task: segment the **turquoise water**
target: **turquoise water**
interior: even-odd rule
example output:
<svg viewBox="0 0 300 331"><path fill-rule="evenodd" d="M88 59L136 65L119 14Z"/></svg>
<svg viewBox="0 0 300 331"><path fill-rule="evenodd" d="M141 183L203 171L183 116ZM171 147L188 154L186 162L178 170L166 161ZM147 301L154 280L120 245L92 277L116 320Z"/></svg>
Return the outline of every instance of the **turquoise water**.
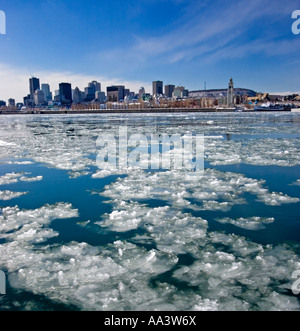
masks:
<svg viewBox="0 0 300 331"><path fill-rule="evenodd" d="M299 310L299 298L292 292L293 272L300 269L299 247L300 235L300 115L296 113L233 114L192 114L119 115L1 116L0 121L0 267L7 275L7 294L0 297L0 310L265 310ZM202 177L193 177L191 172L184 170L147 171L135 168L121 169L104 172L97 168L96 157L100 151L95 142L100 135L117 134L119 127L126 126L129 134L178 134L199 133L205 136L205 169Z"/></svg>

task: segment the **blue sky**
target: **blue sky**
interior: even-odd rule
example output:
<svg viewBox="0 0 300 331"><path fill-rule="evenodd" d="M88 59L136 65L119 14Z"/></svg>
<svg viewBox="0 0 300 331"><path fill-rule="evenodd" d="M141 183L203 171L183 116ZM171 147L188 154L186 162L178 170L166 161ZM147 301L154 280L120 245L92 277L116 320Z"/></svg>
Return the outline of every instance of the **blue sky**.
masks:
<svg viewBox="0 0 300 331"><path fill-rule="evenodd" d="M0 35L0 100L14 97L20 101L23 95L28 94L28 78L33 75L50 84L53 91L58 88L58 82L67 81L82 89L92 80L102 81L103 89L109 84L124 84L137 92L142 85L151 93L151 81L156 80L163 80L165 84L182 85L191 90L203 89L205 80L208 88L225 88L232 75L236 86L271 92L300 91L300 35L294 35L290 29L294 21L291 16L294 10L300 10L300 2L293 0L209 0L140 0L136 1L116 0L71 0L1 0L0 9L6 13L7 35Z"/></svg>

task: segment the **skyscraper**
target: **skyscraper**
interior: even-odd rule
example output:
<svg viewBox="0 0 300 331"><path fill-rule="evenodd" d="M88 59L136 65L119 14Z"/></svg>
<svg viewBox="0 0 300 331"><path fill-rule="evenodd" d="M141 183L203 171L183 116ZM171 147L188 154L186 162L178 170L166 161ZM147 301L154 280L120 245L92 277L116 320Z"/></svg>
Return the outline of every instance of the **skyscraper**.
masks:
<svg viewBox="0 0 300 331"><path fill-rule="evenodd" d="M67 104L71 104L72 102L72 91L71 84L69 83L60 83L59 86L59 94L61 103L65 105Z"/></svg>
<svg viewBox="0 0 300 331"><path fill-rule="evenodd" d="M39 106L43 104L44 104L45 100L44 94L43 91L38 89L38 90L35 91L34 95L34 99L35 105Z"/></svg>
<svg viewBox="0 0 300 331"><path fill-rule="evenodd" d="M84 96L85 98L84 92L81 92L79 88L77 86L73 92L73 102L76 103L80 103L84 101Z"/></svg>
<svg viewBox="0 0 300 331"><path fill-rule="evenodd" d="M158 95L162 95L163 93L163 82L161 81L155 81L152 83L153 87L153 96L154 96L158 94Z"/></svg>
<svg viewBox="0 0 300 331"><path fill-rule="evenodd" d="M124 100L125 95L124 90L125 92L125 86L110 86L108 87L107 88L107 101L111 101L116 102L122 100Z"/></svg>
<svg viewBox="0 0 300 331"><path fill-rule="evenodd" d="M15 99L10 98L8 101L8 107L15 107Z"/></svg>
<svg viewBox="0 0 300 331"><path fill-rule="evenodd" d="M49 84L42 84L41 87L42 92L43 90L45 101L47 101L47 102L52 100L52 93L50 92L50 88Z"/></svg>
<svg viewBox="0 0 300 331"><path fill-rule="evenodd" d="M139 90L138 96L139 94L139 98L143 98L146 93L145 90L144 86L143 88L142 86Z"/></svg>
<svg viewBox="0 0 300 331"><path fill-rule="evenodd" d="M34 99L34 94L36 90L40 90L40 82L38 78L34 77L33 77L29 79L30 96L30 99Z"/></svg>
<svg viewBox="0 0 300 331"><path fill-rule="evenodd" d="M175 85L165 85L165 96L168 98L172 98L172 95L174 91L175 87Z"/></svg>
<svg viewBox="0 0 300 331"><path fill-rule="evenodd" d="M234 87L233 78L231 78L229 84L227 94L227 102L228 106L232 105L233 104L234 94Z"/></svg>
<svg viewBox="0 0 300 331"><path fill-rule="evenodd" d="M95 88L95 92L101 92L101 83L100 83L96 81L91 81L93 82L89 83L89 86L92 86L92 84Z"/></svg>

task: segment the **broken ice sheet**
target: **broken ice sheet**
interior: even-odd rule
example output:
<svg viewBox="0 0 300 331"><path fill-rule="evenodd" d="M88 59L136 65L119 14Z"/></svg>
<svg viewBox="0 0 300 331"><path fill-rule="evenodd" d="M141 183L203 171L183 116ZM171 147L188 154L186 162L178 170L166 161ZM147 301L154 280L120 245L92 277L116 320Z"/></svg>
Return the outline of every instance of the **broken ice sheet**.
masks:
<svg viewBox="0 0 300 331"><path fill-rule="evenodd" d="M271 217L270 218L262 217L250 217L246 218L240 218L236 219L226 218L220 218L214 219L218 222L224 224L231 224L238 227L248 230L260 230L265 229L265 228L264 224L268 224L272 223L276 220L275 219Z"/></svg>
<svg viewBox="0 0 300 331"><path fill-rule="evenodd" d="M7 190L3 191L0 191L0 200L5 201L11 200L15 198L17 198L24 195L28 194L30 192L14 192Z"/></svg>

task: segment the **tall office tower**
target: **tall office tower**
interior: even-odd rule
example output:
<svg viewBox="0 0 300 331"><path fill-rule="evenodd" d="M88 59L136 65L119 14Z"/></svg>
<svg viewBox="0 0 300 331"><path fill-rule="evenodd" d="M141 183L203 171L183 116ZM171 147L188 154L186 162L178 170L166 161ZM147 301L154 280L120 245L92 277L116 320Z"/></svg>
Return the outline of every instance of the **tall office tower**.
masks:
<svg viewBox="0 0 300 331"><path fill-rule="evenodd" d="M153 96L158 95L156 94L161 95L163 94L163 82L161 81L155 81L151 84L153 84Z"/></svg>
<svg viewBox="0 0 300 331"><path fill-rule="evenodd" d="M105 92L97 91L96 90L95 98L96 100L101 102L105 102L106 100Z"/></svg>
<svg viewBox="0 0 300 331"><path fill-rule="evenodd" d="M39 106L43 104L44 104L45 100L45 99L43 91L38 89L38 90L35 91L34 96L34 101L35 105Z"/></svg>
<svg viewBox="0 0 300 331"><path fill-rule="evenodd" d="M15 107L15 99L12 99L12 98L8 100L8 107Z"/></svg>
<svg viewBox="0 0 300 331"><path fill-rule="evenodd" d="M71 84L69 83L60 83L59 86L59 92L60 100L62 104L71 104L72 102L72 91Z"/></svg>
<svg viewBox="0 0 300 331"><path fill-rule="evenodd" d="M50 92L50 88L49 84L42 84L41 87L42 92L43 90L45 101L47 101L47 102L52 100L52 93Z"/></svg>
<svg viewBox="0 0 300 331"><path fill-rule="evenodd" d="M124 100L125 94L125 86L111 86L107 87L107 101L118 102L116 101Z"/></svg>
<svg viewBox="0 0 300 331"><path fill-rule="evenodd" d="M142 86L139 90L138 96L140 97L138 98L143 98L146 93L145 90L144 86L143 88Z"/></svg>
<svg viewBox="0 0 300 331"><path fill-rule="evenodd" d="M80 103L84 101L85 97L85 96L84 92L80 91L80 90L77 86L74 91L73 89L73 102L76 103Z"/></svg>
<svg viewBox="0 0 300 331"><path fill-rule="evenodd" d="M165 96L168 98L172 98L172 95L174 91L175 87L175 85L165 85Z"/></svg>
<svg viewBox="0 0 300 331"><path fill-rule="evenodd" d="M89 87L93 85L95 88L95 92L101 92L101 83L100 83L96 81L91 81L93 82L89 83Z"/></svg>
<svg viewBox="0 0 300 331"><path fill-rule="evenodd" d="M232 105L234 101L234 87L233 78L231 78L229 84L227 94L227 102L228 106Z"/></svg>
<svg viewBox="0 0 300 331"><path fill-rule="evenodd" d="M30 99L34 99L34 94L36 90L40 90L40 82L38 78L34 77L33 77L29 79L30 96Z"/></svg>

